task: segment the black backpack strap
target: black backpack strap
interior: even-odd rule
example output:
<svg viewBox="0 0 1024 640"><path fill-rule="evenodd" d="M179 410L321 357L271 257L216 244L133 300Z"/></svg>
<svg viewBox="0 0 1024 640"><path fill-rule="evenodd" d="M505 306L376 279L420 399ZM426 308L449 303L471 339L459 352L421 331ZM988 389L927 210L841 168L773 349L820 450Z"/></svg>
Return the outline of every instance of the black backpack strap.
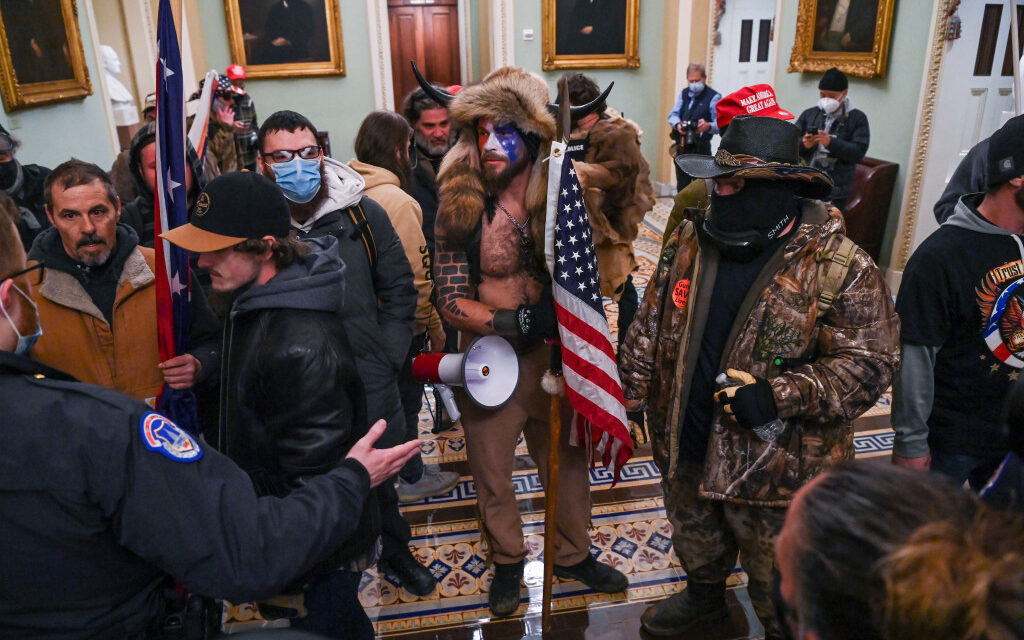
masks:
<svg viewBox="0 0 1024 640"><path fill-rule="evenodd" d="M368 257L371 269L375 269L377 261L377 247L373 233L361 204L345 209L355 225L350 235L351 239L361 239L367 252Z"/></svg>

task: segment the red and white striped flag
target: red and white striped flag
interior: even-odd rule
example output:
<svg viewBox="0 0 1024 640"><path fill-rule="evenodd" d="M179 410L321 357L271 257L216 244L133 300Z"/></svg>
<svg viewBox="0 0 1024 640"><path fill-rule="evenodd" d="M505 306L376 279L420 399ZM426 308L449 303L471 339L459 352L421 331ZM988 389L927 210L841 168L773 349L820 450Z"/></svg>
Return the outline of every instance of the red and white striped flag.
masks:
<svg viewBox="0 0 1024 640"><path fill-rule="evenodd" d="M592 454L598 454L617 482L620 471L632 455L633 446L628 427L622 388L601 295L596 252L582 189L570 158L565 154L565 143L554 141L549 159L545 247L547 266L552 278L552 287L561 343L563 373L568 400L575 411L572 429L574 442L589 441Z"/></svg>

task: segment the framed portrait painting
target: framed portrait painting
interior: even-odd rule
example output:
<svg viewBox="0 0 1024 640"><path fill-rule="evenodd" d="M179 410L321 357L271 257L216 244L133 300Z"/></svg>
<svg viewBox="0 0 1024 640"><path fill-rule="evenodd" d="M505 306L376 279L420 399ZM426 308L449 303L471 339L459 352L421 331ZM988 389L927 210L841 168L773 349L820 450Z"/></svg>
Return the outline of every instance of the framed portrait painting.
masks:
<svg viewBox="0 0 1024 640"><path fill-rule="evenodd" d="M895 0L799 0L795 42L787 71L823 71L834 66L847 74L869 78L884 77L886 68L891 38Z"/></svg>
<svg viewBox="0 0 1024 640"><path fill-rule="evenodd" d="M92 92L77 16L76 0L0 0L0 92L7 112L50 103L83 98Z"/></svg>
<svg viewBox="0 0 1024 640"><path fill-rule="evenodd" d="M638 51L638 35L640 0L543 0L543 51L542 66L544 70L563 69L615 68L636 68L640 66Z"/></svg>
<svg viewBox="0 0 1024 640"><path fill-rule="evenodd" d="M340 9L339 0L224 0L232 62L246 67L247 78L337 75L345 75Z"/></svg>

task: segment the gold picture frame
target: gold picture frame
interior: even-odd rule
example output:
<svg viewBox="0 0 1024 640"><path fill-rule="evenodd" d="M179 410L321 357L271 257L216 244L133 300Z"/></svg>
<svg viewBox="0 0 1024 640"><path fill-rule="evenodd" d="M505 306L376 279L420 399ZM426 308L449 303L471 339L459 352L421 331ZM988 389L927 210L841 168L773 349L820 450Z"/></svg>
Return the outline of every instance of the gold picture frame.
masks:
<svg viewBox="0 0 1024 640"><path fill-rule="evenodd" d="M245 66L247 79L306 76L346 75L339 0L288 0L287 4L280 0L224 0L232 63Z"/></svg>
<svg viewBox="0 0 1024 640"><path fill-rule="evenodd" d="M795 40L788 68L788 72L825 71L833 66L850 75L868 78L879 78L885 76L892 33L895 0L850 0L844 11L837 0L799 0Z"/></svg>
<svg viewBox="0 0 1024 640"><path fill-rule="evenodd" d="M5 110L11 112L46 104L84 98L93 94L78 23L76 0L38 0L32 3L21 0L0 0L0 91Z"/></svg>
<svg viewBox="0 0 1024 640"><path fill-rule="evenodd" d="M542 66L543 70L568 69L621 68L637 68L641 65L638 53L638 39L640 0L543 0L542 27L543 38L542 55Z"/></svg>

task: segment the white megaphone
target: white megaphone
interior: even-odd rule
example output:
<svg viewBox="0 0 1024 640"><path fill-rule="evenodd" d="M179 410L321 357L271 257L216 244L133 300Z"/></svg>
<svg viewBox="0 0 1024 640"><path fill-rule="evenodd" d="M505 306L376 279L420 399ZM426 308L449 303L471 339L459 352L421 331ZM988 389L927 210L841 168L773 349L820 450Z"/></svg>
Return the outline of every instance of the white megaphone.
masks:
<svg viewBox="0 0 1024 640"><path fill-rule="evenodd" d="M472 341L464 353L425 353L415 357L412 366L412 374L418 381L427 383L462 386L471 400L479 407L487 409L499 408L509 400L517 387L519 376L519 362L512 345L499 335L480 336ZM445 396L445 404L454 420L459 414L457 408L453 411Z"/></svg>

